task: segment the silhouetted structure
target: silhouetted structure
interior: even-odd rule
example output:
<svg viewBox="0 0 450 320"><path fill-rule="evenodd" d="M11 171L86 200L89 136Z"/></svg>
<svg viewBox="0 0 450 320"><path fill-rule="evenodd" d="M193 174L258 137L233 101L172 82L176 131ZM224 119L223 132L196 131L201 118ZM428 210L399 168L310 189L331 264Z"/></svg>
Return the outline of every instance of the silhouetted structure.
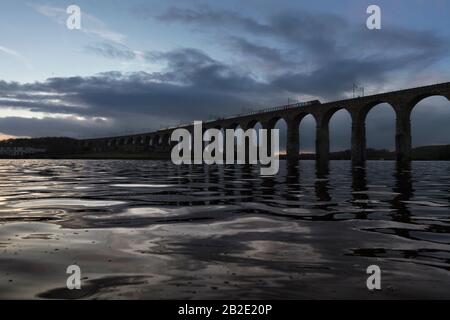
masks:
<svg viewBox="0 0 450 320"><path fill-rule="evenodd" d="M431 96L443 96L450 100L450 82L438 84L337 101L322 104L317 101L307 103L293 104L275 108L257 111L242 115L210 121L203 124L204 131L210 128L227 129L235 129L239 126L244 130L254 127L259 121L263 129L273 129L278 119L284 119L287 124L287 158L292 159L299 159L299 123L308 115L312 115L316 122L316 160L320 163L326 163L329 158L329 122L334 113L344 108L350 113L352 120L351 157L353 165L362 165L366 159L365 119L370 109L381 103L389 103L396 113L396 159L401 163L408 163L411 159L411 134L410 115L415 105L420 101ZM114 153L141 152L150 153L157 157L167 157L174 143L170 141L171 132L177 128L185 128L193 133L193 124L163 129L153 132L122 136L80 140L80 147L84 153Z"/></svg>

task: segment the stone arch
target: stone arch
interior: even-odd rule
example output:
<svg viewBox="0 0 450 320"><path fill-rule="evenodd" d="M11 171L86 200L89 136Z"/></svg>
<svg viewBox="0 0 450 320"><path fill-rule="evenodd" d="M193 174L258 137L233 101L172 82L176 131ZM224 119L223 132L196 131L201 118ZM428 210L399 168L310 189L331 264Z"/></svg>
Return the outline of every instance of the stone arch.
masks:
<svg viewBox="0 0 450 320"><path fill-rule="evenodd" d="M411 106L411 113L406 116L410 119L411 135L411 148L416 147L434 145L446 145L450 144L450 131L448 128L448 123L450 119L450 100L444 95L428 95L428 96L419 100L418 102ZM430 123L434 124L433 125L430 131Z"/></svg>
<svg viewBox="0 0 450 320"><path fill-rule="evenodd" d="M397 112L396 107L396 103L392 101L385 99L381 99L379 100L375 100L370 102L366 104L355 113L354 111L351 117L355 116L358 118L354 120L363 121L364 123L368 115L372 109L382 104L386 104L390 106L394 112L395 113Z"/></svg>
<svg viewBox="0 0 450 320"><path fill-rule="evenodd" d="M248 128L252 128L259 122L261 122L257 119L252 119L250 120L245 123L240 125L243 130L250 129Z"/></svg>
<svg viewBox="0 0 450 320"><path fill-rule="evenodd" d="M309 115L311 113L307 112L299 112L301 113L297 113L292 117L289 119L285 119L289 122L297 124L297 126L299 125L303 118Z"/></svg>
<svg viewBox="0 0 450 320"><path fill-rule="evenodd" d="M419 103L423 100L424 100L431 97L438 96L444 97L447 98L448 101L450 101L450 93L444 94L446 93L428 92L426 93L418 94L411 99L408 104L411 108L412 109Z"/></svg>
<svg viewBox="0 0 450 320"><path fill-rule="evenodd" d="M344 110L351 116L351 112L343 105L338 105L340 106L333 107L325 111L320 117L320 123L322 126L327 125L329 125L330 121L336 113L341 111Z"/></svg>
<svg viewBox="0 0 450 320"><path fill-rule="evenodd" d="M329 143L330 151L340 151L347 150L351 149L351 137L352 115L350 111L346 107L342 106L337 106L326 111L321 119L322 123L322 127L327 127L329 135ZM335 125L337 121L346 122L342 124L344 130L340 130L336 131ZM338 148L336 142L340 138L346 140L347 144L343 143Z"/></svg>
<svg viewBox="0 0 450 320"><path fill-rule="evenodd" d="M170 135L169 133L165 133L162 137L161 145L162 144L164 146L169 146L170 144Z"/></svg>
<svg viewBox="0 0 450 320"><path fill-rule="evenodd" d="M237 122L235 122L230 125L225 127L224 129L231 129L236 130L237 127L241 125Z"/></svg>
<svg viewBox="0 0 450 320"><path fill-rule="evenodd" d="M348 108L351 114L352 123L351 146L351 154L352 164L359 166L363 164L367 158L367 148L366 125L366 121L369 114L374 108L380 105L384 104L389 106L390 110L392 110L394 115L394 121L398 118L398 114L395 103L386 99L377 99L363 105L361 106L352 106Z"/></svg>
<svg viewBox="0 0 450 320"><path fill-rule="evenodd" d="M264 122L266 123L268 128L274 128L277 123L281 120L283 120L286 124L288 121L289 120L280 115L281 116L275 116Z"/></svg>
<svg viewBox="0 0 450 320"><path fill-rule="evenodd" d="M268 129L275 129L279 130L279 153L284 154L288 153L287 152L288 127L288 123L284 117L280 116L276 116L267 121L267 125L263 125L263 128Z"/></svg>
<svg viewBox="0 0 450 320"><path fill-rule="evenodd" d="M152 141L152 146L154 147L158 147L160 144L160 139L161 139L159 134L157 134L153 136Z"/></svg>
<svg viewBox="0 0 450 320"><path fill-rule="evenodd" d="M287 126L286 143L286 149L287 159L292 161L298 161L299 157L299 150L300 146L299 139L299 127L301 120L309 114L306 112L299 112L301 113L295 112L297 113L290 113L286 116L281 118L285 120ZM275 117L270 120L278 122L281 117ZM275 124L272 125L275 126Z"/></svg>
<svg viewBox="0 0 450 320"><path fill-rule="evenodd" d="M298 122L297 127L298 125L299 146L299 150L300 154L305 156L309 154L317 152L316 145L315 141L317 140L316 134L317 128L317 116L312 113L303 113L297 116Z"/></svg>
<svg viewBox="0 0 450 320"><path fill-rule="evenodd" d="M225 129L222 125L218 124L220 125L216 125L212 127L212 128L216 129L220 131L222 131L223 134Z"/></svg>
<svg viewBox="0 0 450 320"><path fill-rule="evenodd" d="M377 137L380 138L380 136L385 134L392 130L393 132L381 139L383 142L391 140L392 145L387 146L385 145L371 145L377 149L388 147L389 148L395 148L395 126L396 120L399 116L398 110L395 104L391 102L381 101L378 103L373 103L368 106L370 107L365 107L363 111L365 114L363 120L363 122L366 128L369 127L369 132L371 127L375 122L368 122L367 120L371 115L375 117L374 121L376 119L377 115L373 113L375 109L381 107L385 109L385 112L390 112L389 117L386 113L386 117L383 122L379 121L383 126L384 130L377 130ZM367 135L365 135L366 139L366 146L369 146L371 144L370 140L375 136L374 134L369 136L369 139L367 139ZM393 127L391 129L389 123L391 123ZM377 116L381 118L382 113Z"/></svg>

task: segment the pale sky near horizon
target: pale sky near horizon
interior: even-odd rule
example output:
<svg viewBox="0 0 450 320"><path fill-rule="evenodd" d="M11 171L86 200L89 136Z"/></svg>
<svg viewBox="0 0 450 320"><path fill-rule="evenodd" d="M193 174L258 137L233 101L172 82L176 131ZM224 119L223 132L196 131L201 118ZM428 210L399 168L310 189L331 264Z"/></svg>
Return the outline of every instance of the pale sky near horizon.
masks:
<svg viewBox="0 0 450 320"><path fill-rule="evenodd" d="M389 1L303 1L233 0L220 3L216 1L116 1L40 1L2 0L0 14L0 136L54 136L91 137L154 129L167 125L238 113L243 110L287 103L287 98L333 100L350 96L353 82L362 84L368 94L441 82L450 81L450 2L445 0ZM450 143L450 101L434 96L422 102L413 117L413 145ZM367 123L369 147L393 147L394 116L389 106L378 106L369 115ZM341 111L332 120L332 149L343 149L349 146L349 117ZM382 14L382 30L367 30L366 25L366 7L371 4L379 4ZM65 25L67 17L66 7L76 3L81 9L81 30L69 30ZM313 122L305 121L303 148L312 148L314 137Z"/></svg>

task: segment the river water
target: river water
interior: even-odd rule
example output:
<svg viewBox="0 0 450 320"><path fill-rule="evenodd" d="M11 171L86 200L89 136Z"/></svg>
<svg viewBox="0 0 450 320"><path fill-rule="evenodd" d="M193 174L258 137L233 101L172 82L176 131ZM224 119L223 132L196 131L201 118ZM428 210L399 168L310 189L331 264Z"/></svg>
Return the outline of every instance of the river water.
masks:
<svg viewBox="0 0 450 320"><path fill-rule="evenodd" d="M176 166L166 161L74 160L0 160L0 299L32 298L51 299L57 298L192 299L272 299L323 298L332 299L351 298L364 299L393 298L450 298L450 162L414 162L409 170L398 170L393 161L369 161L364 168L351 169L349 161L332 161L328 171L317 170L313 161L302 161L294 167L281 160L279 175L261 178L258 166ZM68 290L66 268L74 263L81 268L82 290ZM368 291L366 267L377 264L381 270L381 290Z"/></svg>

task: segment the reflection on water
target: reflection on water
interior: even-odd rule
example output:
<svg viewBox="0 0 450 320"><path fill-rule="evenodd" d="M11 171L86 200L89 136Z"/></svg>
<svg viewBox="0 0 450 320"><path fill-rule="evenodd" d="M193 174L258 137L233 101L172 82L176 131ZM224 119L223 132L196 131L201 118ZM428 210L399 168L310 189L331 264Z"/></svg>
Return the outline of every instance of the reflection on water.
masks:
<svg viewBox="0 0 450 320"><path fill-rule="evenodd" d="M352 169L348 161L333 161L328 168L316 168L314 162L304 161L294 165L281 162L279 174L273 177L260 177L258 167L236 166L177 166L161 161L1 160L0 168L0 298L173 298L184 299L207 298L270 298L283 299L306 298L450 298L450 162L414 162L411 168L398 169L393 162L369 162L366 167ZM382 291L370 292L366 289L366 267L372 264L378 264L382 270ZM82 291L65 289L67 265L78 264L82 271Z"/></svg>

